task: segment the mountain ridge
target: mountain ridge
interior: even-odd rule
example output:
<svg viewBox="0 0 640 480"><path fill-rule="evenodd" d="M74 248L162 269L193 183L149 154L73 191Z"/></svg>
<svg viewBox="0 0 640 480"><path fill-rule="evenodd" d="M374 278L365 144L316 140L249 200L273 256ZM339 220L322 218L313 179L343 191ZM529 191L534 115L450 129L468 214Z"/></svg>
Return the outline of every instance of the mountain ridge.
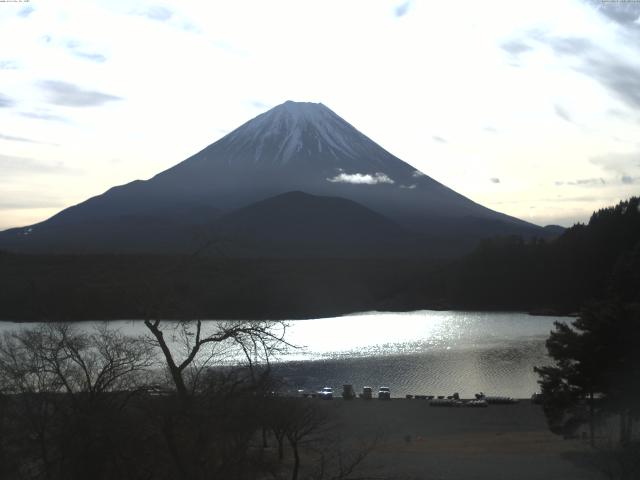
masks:
<svg viewBox="0 0 640 480"><path fill-rule="evenodd" d="M138 180L116 187L60 212L44 222L0 233L0 247L20 251L74 252L92 250L92 243L109 236L114 251L145 251L162 251L171 243L171 248L186 250L194 247L193 237L203 234L202 227L221 216L254 203L286 192L298 190L317 196L341 197L355 202L395 222L405 229L433 240L433 255L450 255L468 251L482 238L498 234L517 234L546 237L551 234L540 227L482 206L443 185L388 152L324 105L289 101L257 116L194 155L147 180ZM134 218L148 224L145 230L131 222Z"/></svg>
<svg viewBox="0 0 640 480"><path fill-rule="evenodd" d="M281 257L305 257L328 256L335 258L348 257L353 258L389 256L408 257L420 255L419 239L391 220L355 202L339 197L318 196L299 191L292 191L275 196L236 210L223 216L215 224L213 237L227 240L222 247L226 256Z"/></svg>

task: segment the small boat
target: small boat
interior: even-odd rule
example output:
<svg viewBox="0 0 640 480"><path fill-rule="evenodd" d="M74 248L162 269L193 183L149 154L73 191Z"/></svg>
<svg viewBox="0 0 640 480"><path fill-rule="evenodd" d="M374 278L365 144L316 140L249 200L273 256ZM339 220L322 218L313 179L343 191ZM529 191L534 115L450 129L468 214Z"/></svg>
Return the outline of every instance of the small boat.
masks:
<svg viewBox="0 0 640 480"><path fill-rule="evenodd" d="M518 399L506 396L483 396L480 398L476 398L479 400L483 400L490 404L513 404L518 403Z"/></svg>
<svg viewBox="0 0 640 480"><path fill-rule="evenodd" d="M464 403L458 400L445 398L436 398L429 401L429 405L431 406L438 407L456 407L460 406Z"/></svg>
<svg viewBox="0 0 640 480"><path fill-rule="evenodd" d="M464 405L468 407L478 408L480 407L481 408L488 407L488 403L486 400L480 399L476 399L472 400L466 401Z"/></svg>

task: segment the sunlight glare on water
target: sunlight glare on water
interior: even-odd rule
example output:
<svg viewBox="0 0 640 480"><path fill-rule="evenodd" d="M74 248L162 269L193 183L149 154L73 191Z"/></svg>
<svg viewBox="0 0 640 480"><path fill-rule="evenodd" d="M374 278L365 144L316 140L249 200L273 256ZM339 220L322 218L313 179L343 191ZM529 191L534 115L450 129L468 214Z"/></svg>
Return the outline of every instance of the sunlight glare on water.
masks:
<svg viewBox="0 0 640 480"><path fill-rule="evenodd" d="M539 389L533 367L550 363L544 344L555 321L568 322L566 317L540 317L519 313L490 312L416 311L412 312L368 312L332 318L287 321L285 338L288 342L302 348L293 348L275 359L274 371L284 379L289 389L306 388L313 390L326 385L339 389L343 383L351 383L357 388L367 385L375 387L383 385L391 387L393 397L408 394L450 394L456 391L465 396L472 396L475 391L526 398ZM142 321L123 320L110 322L111 327L136 336L148 334ZM176 322L164 321L164 326L173 351L181 351ZM0 332L28 328L35 325L0 322ZM206 320L202 331L213 331L219 323ZM76 328L91 330L97 322L81 322Z"/></svg>
<svg viewBox="0 0 640 480"><path fill-rule="evenodd" d="M310 359L404 354L453 349L457 350L501 345L517 339L546 337L557 317L532 317L527 314L436 311L416 311L412 312L368 312L340 317L292 321L288 322L286 337L289 342L303 348L288 353L287 359Z"/></svg>

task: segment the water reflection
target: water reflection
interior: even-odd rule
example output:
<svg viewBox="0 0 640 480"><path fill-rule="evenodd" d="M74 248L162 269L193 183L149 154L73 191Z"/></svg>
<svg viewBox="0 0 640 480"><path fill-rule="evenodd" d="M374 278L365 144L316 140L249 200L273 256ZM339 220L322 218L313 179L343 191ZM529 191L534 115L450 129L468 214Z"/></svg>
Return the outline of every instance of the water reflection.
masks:
<svg viewBox="0 0 640 480"><path fill-rule="evenodd" d="M344 383L351 383L360 389L364 384L376 387L383 385L391 387L394 395L416 394L439 395L457 392L466 397L480 391L491 394L527 397L538 390L537 379L532 367L549 363L544 343L555 321L567 321L557 317L533 317L525 314L469 312L420 312L407 313L370 313L338 318L291 322L287 338L300 345L306 345L303 350L293 352L281 359L288 363L277 366L277 371L286 377L292 387L314 389L326 385L337 387Z"/></svg>
<svg viewBox="0 0 640 480"><path fill-rule="evenodd" d="M383 385L391 387L393 396L409 394L450 394L456 391L466 397L480 391L491 394L527 397L538 389L532 366L549 363L544 343L555 321L567 321L558 317L537 317L516 313L456 312L417 311L401 313L371 312L341 317L287 322L286 339L291 343L302 347L279 357L275 370L286 378L291 388L319 388L325 385L338 388L344 383L352 383L358 390L364 385L375 387ZM111 326L131 335L146 335L147 331L142 321L110 321ZM0 321L0 331L27 328L34 324L16 324ZM173 329L167 338L176 337L171 349L180 350L179 331ZM207 320L203 329L215 329L216 322ZM95 322L83 322L79 328L91 329Z"/></svg>

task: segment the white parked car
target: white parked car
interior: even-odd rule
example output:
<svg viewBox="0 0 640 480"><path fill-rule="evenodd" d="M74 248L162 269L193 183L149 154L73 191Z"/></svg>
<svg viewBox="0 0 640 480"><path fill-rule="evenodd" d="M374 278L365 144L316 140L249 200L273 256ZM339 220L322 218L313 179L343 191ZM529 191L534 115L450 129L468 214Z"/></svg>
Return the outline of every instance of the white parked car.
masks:
<svg viewBox="0 0 640 480"><path fill-rule="evenodd" d="M319 397L325 399L332 399L333 397L333 389L330 387L326 387L322 388L318 393Z"/></svg>
<svg viewBox="0 0 640 480"><path fill-rule="evenodd" d="M389 387L380 387L379 390L378 395L378 399L383 400L390 400L390 391Z"/></svg>

